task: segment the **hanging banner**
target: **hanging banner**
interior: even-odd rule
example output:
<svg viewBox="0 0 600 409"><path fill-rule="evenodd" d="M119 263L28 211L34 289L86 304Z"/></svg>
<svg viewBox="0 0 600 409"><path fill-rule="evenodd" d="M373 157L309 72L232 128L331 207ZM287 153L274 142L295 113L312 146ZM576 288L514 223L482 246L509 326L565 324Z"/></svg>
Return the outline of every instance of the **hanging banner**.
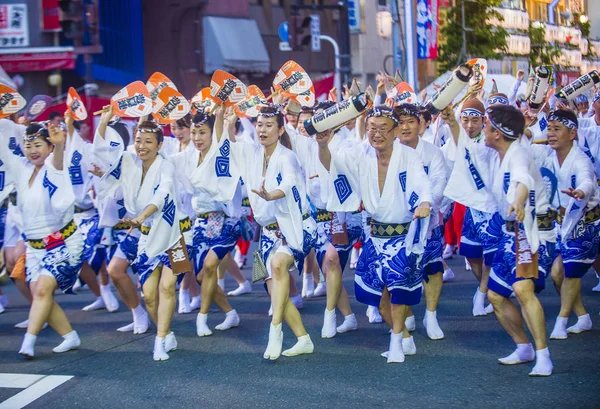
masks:
<svg viewBox="0 0 600 409"><path fill-rule="evenodd" d="M9 47L25 47L29 46L29 38L27 14L27 4L12 4L10 5L0 5L0 48Z"/></svg>
<svg viewBox="0 0 600 409"><path fill-rule="evenodd" d="M417 0L417 53L418 59L437 59L438 55L438 20L439 0Z"/></svg>

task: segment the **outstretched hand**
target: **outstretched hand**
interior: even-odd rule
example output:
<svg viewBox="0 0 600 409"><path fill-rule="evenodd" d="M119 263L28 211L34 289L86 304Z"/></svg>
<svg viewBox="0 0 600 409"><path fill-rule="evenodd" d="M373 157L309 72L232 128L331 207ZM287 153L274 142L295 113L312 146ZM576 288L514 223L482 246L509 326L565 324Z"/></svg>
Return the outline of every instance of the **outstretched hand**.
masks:
<svg viewBox="0 0 600 409"><path fill-rule="evenodd" d="M562 193L579 201L583 199L585 197L585 193L582 190L578 189L570 188L567 190L561 190L561 194Z"/></svg>

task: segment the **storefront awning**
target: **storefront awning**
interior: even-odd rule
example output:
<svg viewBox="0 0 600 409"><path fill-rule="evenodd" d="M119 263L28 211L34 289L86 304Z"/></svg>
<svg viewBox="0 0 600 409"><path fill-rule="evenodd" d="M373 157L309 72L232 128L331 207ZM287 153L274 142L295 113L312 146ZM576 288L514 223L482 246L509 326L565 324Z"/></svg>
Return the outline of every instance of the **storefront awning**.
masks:
<svg viewBox="0 0 600 409"><path fill-rule="evenodd" d="M217 17L203 17L204 56L205 62L205 71L208 75L218 69L234 73L268 73L270 69L270 59L255 20Z"/></svg>
<svg viewBox="0 0 600 409"><path fill-rule="evenodd" d="M75 56L73 52L73 47L38 47L36 48L16 48L2 49L2 54L0 54L0 66L7 72L20 72L43 71L58 69L74 69L75 65Z"/></svg>

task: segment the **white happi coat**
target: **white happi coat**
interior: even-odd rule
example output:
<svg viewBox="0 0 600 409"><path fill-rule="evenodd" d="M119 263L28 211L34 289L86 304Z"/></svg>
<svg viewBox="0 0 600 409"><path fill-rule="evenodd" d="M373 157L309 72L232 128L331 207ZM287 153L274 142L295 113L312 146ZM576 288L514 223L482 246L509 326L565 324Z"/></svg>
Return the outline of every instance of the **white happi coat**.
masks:
<svg viewBox="0 0 600 409"><path fill-rule="evenodd" d="M595 125L587 128L581 129L578 130L578 139L577 143L581 150L585 153L592 163L598 184L600 189L600 126ZM594 121L593 117L591 121Z"/></svg>
<svg viewBox="0 0 600 409"><path fill-rule="evenodd" d="M329 176L328 210L349 212L356 211L362 202L368 214L379 223L403 224L413 221L414 210L423 202L432 203L431 185L418 154L414 149L401 145L397 139L393 144L393 149L382 193L379 189L377 152L367 141L344 149L331 150L331 162ZM407 251L419 254L423 252L425 239L428 230L429 218L411 223L405 242ZM336 135L331 142L335 144ZM419 238L415 237L419 231Z"/></svg>
<svg viewBox="0 0 600 409"><path fill-rule="evenodd" d="M137 216L150 204L155 205L159 210L144 222L144 225L151 228L148 238L145 242L145 248L140 244L139 254L145 251L149 258L157 256L168 250L177 243L181 236L177 215L178 196L175 179L175 169L173 165L159 154L151 166L142 183L142 163L137 156L123 150L121 139L115 131L108 127L104 138L97 133L94 139L94 153L111 165L101 179L99 195L115 198L119 188L122 188L124 206L130 214Z"/></svg>
<svg viewBox="0 0 600 409"><path fill-rule="evenodd" d="M64 155L64 165L68 172L75 196L75 205L80 208L85 210L94 208L93 200L90 191L93 185L93 175L87 171L91 169L91 165L94 161L92 145L81 138L80 134L75 130L72 135L67 137Z"/></svg>
<svg viewBox="0 0 600 409"><path fill-rule="evenodd" d="M542 173L552 206L557 209L562 206L566 209L560 232L562 237L568 237L586 211L598 205L600 201L600 194L597 189L596 178L592 164L587 155L578 147L574 144L561 166L555 151L547 145L535 145L530 148ZM584 199L579 201L561 192L570 188L577 189L583 191L585 195Z"/></svg>
<svg viewBox="0 0 600 409"><path fill-rule="evenodd" d="M431 195L432 199L431 206L431 212L430 229L433 229L442 223L442 219L440 213L444 196L443 194L446 184L448 172L446 163L442 151L433 144L423 140L419 140L416 150L424 166L424 170L428 177L431 183Z"/></svg>

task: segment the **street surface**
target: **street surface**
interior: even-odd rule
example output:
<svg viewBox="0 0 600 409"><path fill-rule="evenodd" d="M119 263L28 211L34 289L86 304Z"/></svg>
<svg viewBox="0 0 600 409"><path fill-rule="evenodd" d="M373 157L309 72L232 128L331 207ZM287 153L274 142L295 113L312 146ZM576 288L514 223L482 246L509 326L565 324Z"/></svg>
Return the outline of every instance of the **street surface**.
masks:
<svg viewBox="0 0 600 409"><path fill-rule="evenodd" d="M315 345L315 354L293 358L282 357L275 363L262 361L268 338L269 319L267 315L269 300L261 284L255 284L254 293L229 299L242 319L241 327L200 339L195 334L196 312L185 315L175 314L173 326L179 345L166 362L152 361L154 330L137 336L115 332L117 328L131 322L131 313L121 304L120 311L110 314L105 310L83 313L80 309L94 299L87 289L76 295L58 295L57 299L83 341L79 350L57 355L50 350L62 340L52 329L43 330L38 338L35 361L22 361L17 353L25 330L13 329L14 324L27 318L28 307L13 285L3 287L11 304L0 317L0 402L23 393L0 407L23 407L22 400L44 381L48 385L27 408L146 408L395 408L600 408L600 360L598 350L600 338L600 294L590 291L597 282L594 273L588 273L583 279L583 298L594 325L593 331L571 336L565 341L549 341L555 372L550 378L531 378L527 375L533 365L500 366L496 360L511 353L515 347L493 316L475 318L471 315L472 297L477 285L471 272L465 271L463 257L455 257L450 263L457 276L456 281L445 284L437 316L447 338L439 341L428 340L422 322L424 301L414 309L418 320L415 336L417 355L407 358L405 363L388 365L379 353L387 350L389 338L386 324L369 324L365 314L366 307L351 299L360 330L325 340L320 337L325 298L308 299L300 313ZM559 309L559 298L549 280L540 298L545 310L549 334ZM35 378L4 374L65 375L73 378L47 377L35 384ZM223 320L224 314L215 311L208 317L211 329ZM296 340L284 324L284 348L290 348ZM352 271L346 270L344 284L352 295ZM227 276L227 292L235 287L233 280ZM249 277L251 273L249 265L242 271Z"/></svg>

